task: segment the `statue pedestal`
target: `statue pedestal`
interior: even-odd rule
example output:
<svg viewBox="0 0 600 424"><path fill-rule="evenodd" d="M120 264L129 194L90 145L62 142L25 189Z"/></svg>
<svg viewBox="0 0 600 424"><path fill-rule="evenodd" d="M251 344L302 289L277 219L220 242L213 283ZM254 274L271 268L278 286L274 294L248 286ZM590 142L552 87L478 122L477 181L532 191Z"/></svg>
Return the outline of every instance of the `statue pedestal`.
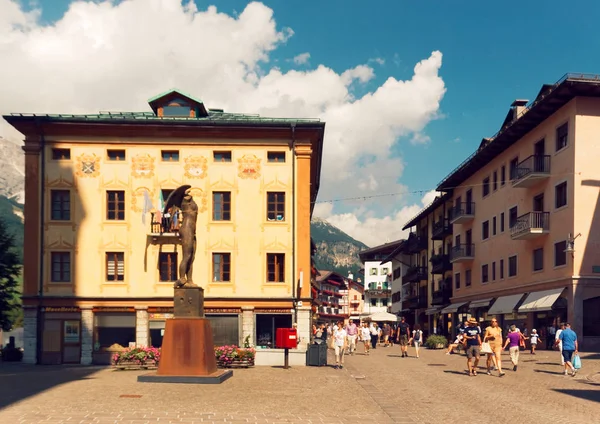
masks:
<svg viewBox="0 0 600 424"><path fill-rule="evenodd" d="M218 370L216 360L211 326L209 320L203 317L203 289L195 288L183 288L175 290L175 318L167 320L161 351L161 356L158 371L154 373L138 376L138 382L190 383L195 384L219 384L232 376L233 370Z"/></svg>

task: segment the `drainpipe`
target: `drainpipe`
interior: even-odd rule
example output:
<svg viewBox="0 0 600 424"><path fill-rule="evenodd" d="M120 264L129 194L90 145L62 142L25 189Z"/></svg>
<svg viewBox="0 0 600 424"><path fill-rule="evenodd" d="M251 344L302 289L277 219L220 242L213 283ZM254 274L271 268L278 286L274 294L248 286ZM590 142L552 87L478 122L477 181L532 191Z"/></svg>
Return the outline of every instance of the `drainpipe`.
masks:
<svg viewBox="0 0 600 424"><path fill-rule="evenodd" d="M298 295L296 287L297 276L296 267L296 195L295 197L296 189L296 175L295 173L296 169L295 142L296 144L295 135L295 130L296 124L291 122L290 126L291 130L291 143L290 145L292 153L292 268L293 272L292 289L292 296L294 312L294 323L297 324L298 314L297 303Z"/></svg>
<svg viewBox="0 0 600 424"><path fill-rule="evenodd" d="M41 143L41 147L40 182L40 212L40 233L39 238L40 242L39 251L39 278L38 297L37 320L37 324L36 333L37 331L36 344L37 355L36 362L39 364L41 360L42 352L43 329L42 308L44 292L43 291L44 269L44 244L45 236L44 232L45 210L45 153L45 138L43 132L39 125L39 122L36 122Z"/></svg>

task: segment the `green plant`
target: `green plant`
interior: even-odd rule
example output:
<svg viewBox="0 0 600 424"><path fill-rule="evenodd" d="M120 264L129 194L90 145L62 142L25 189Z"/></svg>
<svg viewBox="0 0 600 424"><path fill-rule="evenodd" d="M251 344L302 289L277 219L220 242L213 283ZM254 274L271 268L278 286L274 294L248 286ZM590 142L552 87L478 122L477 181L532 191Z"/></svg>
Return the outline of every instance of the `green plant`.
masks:
<svg viewBox="0 0 600 424"><path fill-rule="evenodd" d="M251 347L250 340L250 334L249 336L248 334L244 340L244 348L249 348Z"/></svg>
<svg viewBox="0 0 600 424"><path fill-rule="evenodd" d="M217 360L224 364L229 364L236 360L247 360L253 362L256 352L255 348L241 348L235 345L228 345L224 346L214 347L215 355Z"/></svg>
<svg viewBox="0 0 600 424"><path fill-rule="evenodd" d="M160 349L152 347L138 347L140 348L125 349L124 351L113 354L112 361L114 365L117 365L125 362L130 363L135 363L140 365L144 365L150 362L159 362L161 353Z"/></svg>
<svg viewBox="0 0 600 424"><path fill-rule="evenodd" d="M445 336L439 335L437 335L433 334L435 335L431 335L426 339L425 344L425 346L430 349L434 349L443 348L447 347L448 341Z"/></svg>

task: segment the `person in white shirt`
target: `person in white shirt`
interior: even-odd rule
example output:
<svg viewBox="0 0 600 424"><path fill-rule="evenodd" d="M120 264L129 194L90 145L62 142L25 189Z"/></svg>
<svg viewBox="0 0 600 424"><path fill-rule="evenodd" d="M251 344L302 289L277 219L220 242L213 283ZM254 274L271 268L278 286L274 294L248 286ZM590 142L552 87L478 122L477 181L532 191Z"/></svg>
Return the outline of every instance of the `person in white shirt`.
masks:
<svg viewBox="0 0 600 424"><path fill-rule="evenodd" d="M562 342L559 337L562 332L565 328L565 324L561 323L559 328L556 332L555 337L555 341L557 344L559 349L561 360L561 365L564 366L564 358L562 354Z"/></svg>
<svg viewBox="0 0 600 424"><path fill-rule="evenodd" d="M335 369L342 369L344 361L344 352L347 346L347 333L342 324L340 324L334 332L333 336L334 340L335 360L336 362Z"/></svg>
<svg viewBox="0 0 600 424"><path fill-rule="evenodd" d="M363 342L365 351L365 355L369 355L370 351L371 334L371 330L369 329L368 325L365 321L360 328L360 338Z"/></svg>

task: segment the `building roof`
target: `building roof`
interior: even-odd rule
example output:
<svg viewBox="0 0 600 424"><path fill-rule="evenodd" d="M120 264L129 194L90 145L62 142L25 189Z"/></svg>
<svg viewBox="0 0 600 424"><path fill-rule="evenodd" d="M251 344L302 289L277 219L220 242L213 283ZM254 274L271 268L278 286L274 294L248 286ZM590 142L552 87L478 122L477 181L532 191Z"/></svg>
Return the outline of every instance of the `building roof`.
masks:
<svg viewBox="0 0 600 424"><path fill-rule="evenodd" d="M341 279L342 281L346 281L347 278L340 274L334 271L318 270L319 274L316 278L316 281L319 282L328 280L331 277L337 277Z"/></svg>
<svg viewBox="0 0 600 424"><path fill-rule="evenodd" d="M456 168L438 184L437 191L448 191L458 186L468 178L486 165L493 159L503 152L572 99L579 96L600 97L600 76L588 74L566 74L559 81L552 85L543 85L536 99L519 114L512 122L507 124L496 134L492 137L490 142L481 147Z"/></svg>
<svg viewBox="0 0 600 424"><path fill-rule="evenodd" d="M421 220L434 211L438 207L451 198L451 193L445 193L441 196L436 196L434 200L428 205L424 208L414 217L407 222L402 229L405 230L417 224Z"/></svg>
<svg viewBox="0 0 600 424"><path fill-rule="evenodd" d="M390 253L394 250L401 244L405 241L401 239L391 242L385 243L381 245L366 249L359 252L359 256L362 261L368 260L375 255L380 254L386 255Z"/></svg>
<svg viewBox="0 0 600 424"><path fill-rule="evenodd" d="M383 259L381 260L380 264L383 264L394 259L395 257L403 252L406 246L407 242L407 240L400 240L403 242L399 244L397 248L393 250L390 254Z"/></svg>

